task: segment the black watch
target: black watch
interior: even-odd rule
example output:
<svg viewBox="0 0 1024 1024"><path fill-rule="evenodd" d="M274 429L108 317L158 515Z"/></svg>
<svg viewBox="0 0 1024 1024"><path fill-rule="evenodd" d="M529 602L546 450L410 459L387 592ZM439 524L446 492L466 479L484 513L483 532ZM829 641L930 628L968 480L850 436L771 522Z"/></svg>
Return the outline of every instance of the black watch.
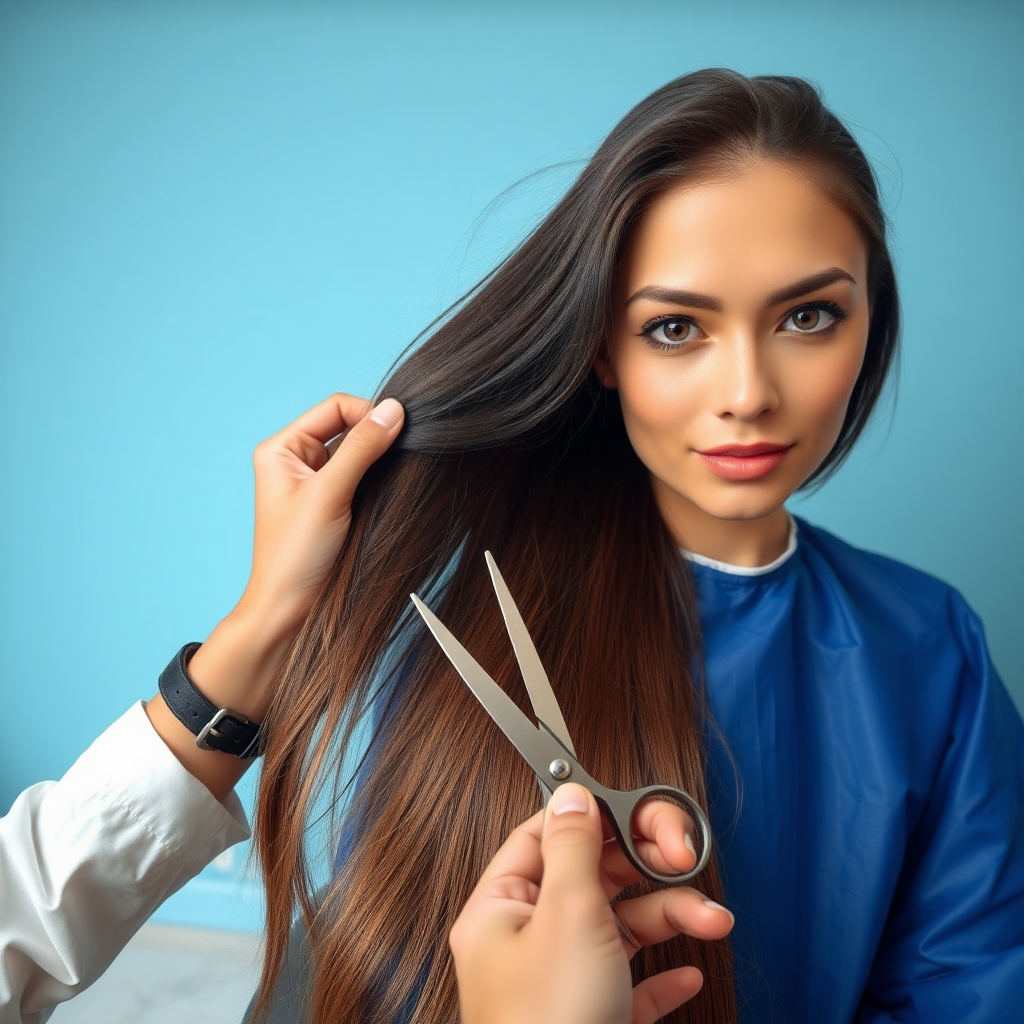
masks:
<svg viewBox="0 0 1024 1024"><path fill-rule="evenodd" d="M260 726L250 721L245 715L230 708L219 708L208 700L196 687L187 673L188 662L201 644L195 641L182 647L159 676L159 689L165 703L178 720L196 736L196 745L202 749L218 751L234 755L242 759L253 758L259 755Z"/></svg>

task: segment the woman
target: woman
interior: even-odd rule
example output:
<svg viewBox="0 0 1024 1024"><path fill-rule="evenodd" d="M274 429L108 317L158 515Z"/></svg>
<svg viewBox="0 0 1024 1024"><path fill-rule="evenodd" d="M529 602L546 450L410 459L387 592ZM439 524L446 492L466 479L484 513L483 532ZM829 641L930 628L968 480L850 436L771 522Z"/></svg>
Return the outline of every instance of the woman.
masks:
<svg viewBox="0 0 1024 1024"><path fill-rule="evenodd" d="M783 504L796 489L827 480L862 434L896 357L898 297L875 180L860 147L804 81L706 70L671 82L628 113L544 222L403 360L381 391L402 401L408 420L393 447L368 470L353 504L352 529L299 633L268 719L255 833L268 887L268 949L257 1012L270 1007L296 906L310 929L309 1020L455 1020L458 997L445 939L476 878L505 835L537 806L535 781L408 610L407 593L418 591L515 700L525 701L483 567L483 549L492 549L547 667L583 761L603 783L624 788L657 781L680 785L709 806L718 850L700 888L737 912L733 947L684 937L636 956L639 976L690 962L706 976L689 1020L1008 1020L1018 1003L1024 951L1021 725L989 663L979 623L952 589L910 568L857 550L789 515ZM314 907L305 838L324 797L342 812L345 854L325 895ZM235 645L256 634L264 650L289 646L299 617L253 600ZM350 802L344 754L368 718L376 726ZM214 645L196 655L196 678L231 674ZM309 450L322 459L326 431L313 432Z"/></svg>

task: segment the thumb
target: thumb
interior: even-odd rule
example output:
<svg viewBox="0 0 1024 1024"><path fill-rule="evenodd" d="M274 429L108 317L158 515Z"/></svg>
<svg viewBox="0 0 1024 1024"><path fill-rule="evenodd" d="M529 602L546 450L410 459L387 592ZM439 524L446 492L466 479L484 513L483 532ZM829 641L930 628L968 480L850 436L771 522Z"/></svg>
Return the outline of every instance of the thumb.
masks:
<svg viewBox="0 0 1024 1024"><path fill-rule="evenodd" d="M571 901L578 905L580 901L588 902L591 897L602 908L608 903L600 881L600 866L603 838L599 811L593 796L582 786L566 783L555 790L545 812L541 850L543 861L543 874L537 906L538 911Z"/></svg>
<svg viewBox="0 0 1024 1024"><path fill-rule="evenodd" d="M350 504L360 481L369 468L390 446L397 437L404 423L404 408L395 398L386 398L360 419L350 430L329 461L317 475L331 492L331 500L341 507Z"/></svg>

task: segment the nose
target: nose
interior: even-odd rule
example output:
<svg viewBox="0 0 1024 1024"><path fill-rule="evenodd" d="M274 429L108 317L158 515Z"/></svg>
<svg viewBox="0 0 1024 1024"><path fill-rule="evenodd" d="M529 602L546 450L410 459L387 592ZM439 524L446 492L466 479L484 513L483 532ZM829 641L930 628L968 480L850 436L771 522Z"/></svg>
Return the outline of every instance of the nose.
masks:
<svg viewBox="0 0 1024 1024"><path fill-rule="evenodd" d="M744 422L752 422L762 415L776 411L779 406L779 396L767 357L754 332L743 331L724 341L718 350L716 413L721 418L732 418Z"/></svg>

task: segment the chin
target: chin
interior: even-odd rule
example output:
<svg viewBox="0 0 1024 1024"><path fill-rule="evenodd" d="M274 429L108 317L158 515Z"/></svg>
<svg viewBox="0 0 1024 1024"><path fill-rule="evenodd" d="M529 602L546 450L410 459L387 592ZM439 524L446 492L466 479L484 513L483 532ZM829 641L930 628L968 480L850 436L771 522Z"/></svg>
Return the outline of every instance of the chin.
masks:
<svg viewBox="0 0 1024 1024"><path fill-rule="evenodd" d="M707 514L723 520L740 521L761 519L775 513L791 495L793 489L755 482L746 482L684 490L680 492Z"/></svg>

